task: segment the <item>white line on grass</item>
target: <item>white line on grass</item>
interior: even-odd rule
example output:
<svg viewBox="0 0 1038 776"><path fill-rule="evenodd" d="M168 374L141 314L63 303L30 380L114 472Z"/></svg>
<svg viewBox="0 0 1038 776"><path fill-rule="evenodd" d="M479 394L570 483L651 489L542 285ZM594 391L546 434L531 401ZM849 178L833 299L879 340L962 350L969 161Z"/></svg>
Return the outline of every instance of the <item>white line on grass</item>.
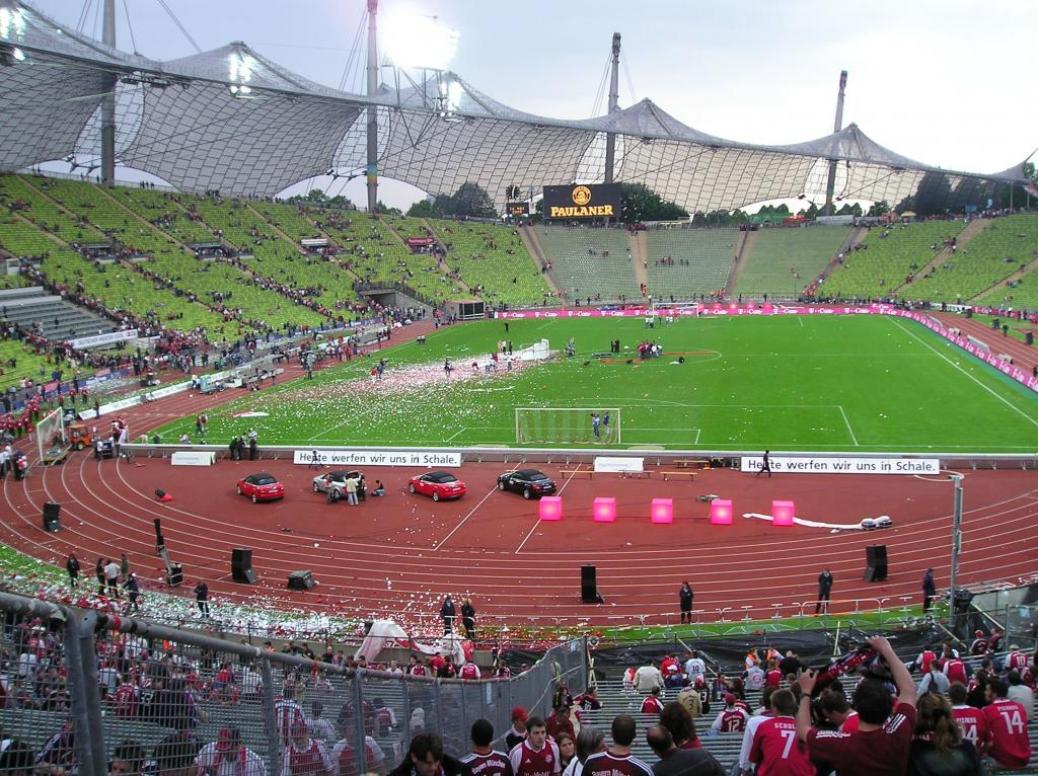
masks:
<svg viewBox="0 0 1038 776"><path fill-rule="evenodd" d="M461 427L458 431L445 440L445 443L449 443L462 433L467 430L467 427Z"/></svg>
<svg viewBox="0 0 1038 776"><path fill-rule="evenodd" d="M836 405L838 408L842 416L853 443L856 448L859 444L848 418L842 405Z"/></svg>
<svg viewBox="0 0 1038 776"><path fill-rule="evenodd" d="M911 336L927 348L951 365L1007 406L1019 414L1034 425L1038 427L1038 421L1000 395L969 372L946 356L909 329L905 327L898 321L891 317L887 318L900 329Z"/></svg>
<svg viewBox="0 0 1038 776"><path fill-rule="evenodd" d="M696 432L696 436L692 446L698 446L700 439L702 427L697 427Z"/></svg>
<svg viewBox="0 0 1038 776"><path fill-rule="evenodd" d="M432 551L437 551L447 542L484 503L492 495L499 489L495 481L495 485L491 489L476 506L471 509L465 516L446 536L433 546Z"/></svg>
<svg viewBox="0 0 1038 776"><path fill-rule="evenodd" d="M519 545L513 554L518 554L536 531L539 526L540 521L538 513L538 518L526 536ZM575 475L581 468L581 464L577 464L577 469L572 473L569 476L563 484L558 490L556 495L561 496L562 492L568 485Z"/></svg>

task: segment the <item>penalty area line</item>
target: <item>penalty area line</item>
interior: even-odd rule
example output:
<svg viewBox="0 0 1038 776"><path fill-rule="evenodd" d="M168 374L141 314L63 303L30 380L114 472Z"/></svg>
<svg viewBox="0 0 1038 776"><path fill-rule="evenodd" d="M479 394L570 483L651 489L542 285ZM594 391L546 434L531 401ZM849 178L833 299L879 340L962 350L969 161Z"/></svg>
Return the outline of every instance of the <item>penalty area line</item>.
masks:
<svg viewBox="0 0 1038 776"><path fill-rule="evenodd" d="M848 418L842 405L836 405L842 416L847 429L850 435L853 444L857 447L859 444Z"/></svg>

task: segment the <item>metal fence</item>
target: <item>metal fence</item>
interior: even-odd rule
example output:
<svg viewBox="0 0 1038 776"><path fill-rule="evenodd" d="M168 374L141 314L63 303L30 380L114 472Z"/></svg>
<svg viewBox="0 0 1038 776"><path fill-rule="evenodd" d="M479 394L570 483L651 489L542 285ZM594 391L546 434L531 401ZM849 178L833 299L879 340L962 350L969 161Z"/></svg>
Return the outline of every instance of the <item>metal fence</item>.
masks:
<svg viewBox="0 0 1038 776"><path fill-rule="evenodd" d="M212 776L237 773L241 776L296 776L319 756L328 772L343 776L391 770L405 756L412 734L425 731L439 733L448 752L459 755L467 751L470 725L480 717L490 720L500 740L508 732L511 708L522 705L531 713L548 714L554 693L562 683L573 693L585 690L588 673L586 641L580 638L554 647L525 673L507 680L468 681L405 676L375 671L354 670L145 622L0 593L0 611L4 616L0 648L0 724L4 735L29 746L37 765L58 767L83 776L104 776L115 761L126 760L132 774L151 761L159 772L197 766Z"/></svg>

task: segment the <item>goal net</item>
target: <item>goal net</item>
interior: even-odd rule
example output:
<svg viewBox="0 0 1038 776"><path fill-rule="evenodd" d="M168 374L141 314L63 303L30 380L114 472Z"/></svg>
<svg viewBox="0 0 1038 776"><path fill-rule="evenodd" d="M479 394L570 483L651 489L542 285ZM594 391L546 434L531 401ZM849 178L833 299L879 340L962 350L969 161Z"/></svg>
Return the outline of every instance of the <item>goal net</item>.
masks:
<svg viewBox="0 0 1038 776"><path fill-rule="evenodd" d="M62 460L67 453L68 447L64 418L64 411L60 408L54 410L39 420L35 428L40 463L46 464Z"/></svg>
<svg viewBox="0 0 1038 776"><path fill-rule="evenodd" d="M618 444L622 442L621 409L614 407L520 407L515 409L516 440L518 444L568 444L599 445Z"/></svg>

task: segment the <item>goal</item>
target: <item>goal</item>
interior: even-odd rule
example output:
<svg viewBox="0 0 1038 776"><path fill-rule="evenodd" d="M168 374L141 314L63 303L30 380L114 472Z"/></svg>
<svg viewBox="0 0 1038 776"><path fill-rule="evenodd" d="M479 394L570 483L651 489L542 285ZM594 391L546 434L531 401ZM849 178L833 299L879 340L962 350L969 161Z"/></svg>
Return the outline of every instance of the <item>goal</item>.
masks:
<svg viewBox="0 0 1038 776"><path fill-rule="evenodd" d="M601 445L618 444L622 442L621 409L616 407L517 407L515 411L516 439L518 444L574 444ZM598 420L596 433L595 415Z"/></svg>
<svg viewBox="0 0 1038 776"><path fill-rule="evenodd" d="M65 430L64 411L60 408L54 410L39 420L35 428L36 438L40 462L45 465L61 462L66 457L69 447Z"/></svg>

